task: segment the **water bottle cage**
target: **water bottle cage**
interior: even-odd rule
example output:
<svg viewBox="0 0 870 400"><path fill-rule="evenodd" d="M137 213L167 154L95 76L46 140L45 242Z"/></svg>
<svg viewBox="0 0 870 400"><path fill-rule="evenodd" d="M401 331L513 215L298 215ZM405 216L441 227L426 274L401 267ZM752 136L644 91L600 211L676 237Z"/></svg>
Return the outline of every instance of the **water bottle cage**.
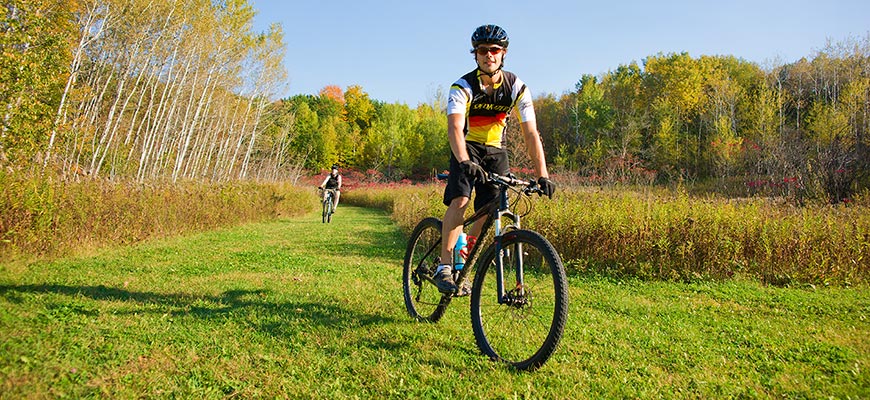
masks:
<svg viewBox="0 0 870 400"><path fill-rule="evenodd" d="M467 236L467 242L466 246L461 249L460 252L460 256L461 256L463 260L467 260L472 250L476 244L476 242L477 238L471 235Z"/></svg>
<svg viewBox="0 0 870 400"><path fill-rule="evenodd" d="M460 270L464 267L465 259L466 258L462 255L463 251L454 249L453 251L454 255L453 258L453 262L454 272L458 272Z"/></svg>

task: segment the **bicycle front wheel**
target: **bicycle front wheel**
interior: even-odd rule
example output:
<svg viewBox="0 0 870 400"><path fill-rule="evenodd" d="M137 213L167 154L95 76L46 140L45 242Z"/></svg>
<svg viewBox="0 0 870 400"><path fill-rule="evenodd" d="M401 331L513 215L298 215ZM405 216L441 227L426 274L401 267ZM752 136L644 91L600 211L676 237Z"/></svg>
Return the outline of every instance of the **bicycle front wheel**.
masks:
<svg viewBox="0 0 870 400"><path fill-rule="evenodd" d="M491 359L508 363L519 370L535 370L545 363L555 351L562 336L567 319L568 305L567 280L561 260L552 245L538 233L526 230L514 230L502 235L502 261L505 296L499 300L498 294L497 255L495 243L489 246L478 263L470 300L473 331L479 349ZM522 273L523 281L520 285L518 270Z"/></svg>
<svg viewBox="0 0 870 400"><path fill-rule="evenodd" d="M327 223L327 215L328 217L329 207L328 200L324 200L322 203L322 223Z"/></svg>
<svg viewBox="0 0 870 400"><path fill-rule="evenodd" d="M429 281L434 274L435 270L440 262L442 221L432 216L421 221L414 230L409 240L403 266L403 284L404 300L407 311L411 316L419 321L436 322L442 317L450 300L450 296L446 296L439 292L436 286Z"/></svg>

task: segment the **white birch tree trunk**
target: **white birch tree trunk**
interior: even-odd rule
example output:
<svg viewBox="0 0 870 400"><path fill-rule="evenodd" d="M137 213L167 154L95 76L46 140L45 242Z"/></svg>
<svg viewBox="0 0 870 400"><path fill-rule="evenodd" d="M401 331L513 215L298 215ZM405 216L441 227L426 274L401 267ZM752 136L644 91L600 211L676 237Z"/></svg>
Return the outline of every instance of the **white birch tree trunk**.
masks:
<svg viewBox="0 0 870 400"><path fill-rule="evenodd" d="M67 114L65 110L67 99L72 88L76 81L82 59L83 52L87 45L99 38L105 27L102 23L96 33L91 34L92 27L97 20L97 9L101 7L99 2L95 2L87 10L81 30L82 34L74 54L70 69L70 74L65 85L51 131L48 144L46 150L46 155L43 164L43 171L47 167L53 148L56 139L58 127L65 121L61 118ZM108 6L106 6L108 12Z"/></svg>

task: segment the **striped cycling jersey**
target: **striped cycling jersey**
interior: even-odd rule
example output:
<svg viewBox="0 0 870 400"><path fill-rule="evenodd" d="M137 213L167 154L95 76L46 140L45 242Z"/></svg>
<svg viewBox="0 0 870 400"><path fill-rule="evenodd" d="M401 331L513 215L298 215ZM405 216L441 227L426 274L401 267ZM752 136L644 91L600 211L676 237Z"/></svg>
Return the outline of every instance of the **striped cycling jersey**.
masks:
<svg viewBox="0 0 870 400"><path fill-rule="evenodd" d="M462 114L466 116L466 121L464 131L466 141L476 142L495 147L502 147L506 128L508 115L513 107L517 109L520 122L536 121L532 99L524 82L511 72L502 71L503 76L500 82L494 86L492 95L487 95L483 89L480 80L480 70L475 70L464 75L451 86L448 97L447 114Z"/></svg>

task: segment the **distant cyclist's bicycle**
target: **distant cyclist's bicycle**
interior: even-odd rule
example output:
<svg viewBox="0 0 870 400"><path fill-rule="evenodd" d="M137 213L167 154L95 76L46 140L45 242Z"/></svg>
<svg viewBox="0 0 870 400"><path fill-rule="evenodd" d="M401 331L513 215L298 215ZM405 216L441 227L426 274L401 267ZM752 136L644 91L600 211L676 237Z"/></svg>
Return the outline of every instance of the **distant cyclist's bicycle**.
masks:
<svg viewBox="0 0 870 400"><path fill-rule="evenodd" d="M333 213L334 213L335 205L334 201L335 197L335 189L326 189L320 188L321 192L325 190L327 194L323 197L322 206L322 222L327 223L331 222L331 218Z"/></svg>
<svg viewBox="0 0 870 400"><path fill-rule="evenodd" d="M536 183L519 180L511 176L488 174L487 182L498 187L499 195L490 203L476 212L462 223L465 229L480 217L486 217L478 244L472 248L464 268L457 271L454 267L454 280L460 286L474 265L476 270L470 295L471 321L477 345L484 354L494 360L505 362L520 370L535 370L545 363L554 352L563 334L568 312L567 279L561 259L550 242L541 235L533 231L520 229L519 216L510 211L508 196L509 189L517 194L514 207L520 199L541 192ZM442 221L437 218L429 217L422 220L415 228L408 243L403 268L403 287L406 309L411 316L419 321L438 322L456 293L442 294L432 281L435 270L440 263ZM487 232L494 226L493 239L478 261L476 257Z"/></svg>

